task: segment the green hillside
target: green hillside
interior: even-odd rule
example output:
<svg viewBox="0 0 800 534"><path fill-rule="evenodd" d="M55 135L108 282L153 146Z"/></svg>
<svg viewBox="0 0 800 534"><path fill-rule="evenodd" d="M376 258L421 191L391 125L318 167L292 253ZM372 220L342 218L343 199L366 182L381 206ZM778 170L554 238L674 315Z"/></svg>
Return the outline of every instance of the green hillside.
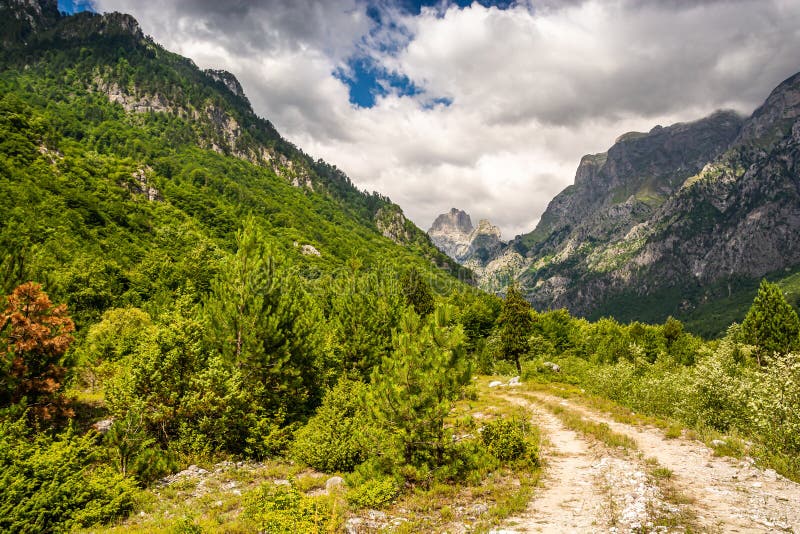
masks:
<svg viewBox="0 0 800 534"><path fill-rule="evenodd" d="M80 327L97 318L105 308L144 304L168 295L189 282L201 292L214 272L213 263L234 249L234 235L245 217L252 214L268 242L309 279L344 266L354 256L366 264L416 265L443 282L452 274L469 274L436 250L422 233L384 196L359 192L344 174L322 161L315 161L281 138L269 123L254 114L246 100L195 67L191 61L168 52L140 35L133 20L123 16L101 17L87 13L62 19L23 48L5 48L0 58L0 128L3 134L0 155L0 209L4 215L0 245L3 287L6 292L27 279L40 280L51 295L68 303ZM160 99L165 111L127 111L98 88L111 85L139 100ZM233 135L223 129L233 120L239 125ZM302 254L305 244L320 253Z"/></svg>

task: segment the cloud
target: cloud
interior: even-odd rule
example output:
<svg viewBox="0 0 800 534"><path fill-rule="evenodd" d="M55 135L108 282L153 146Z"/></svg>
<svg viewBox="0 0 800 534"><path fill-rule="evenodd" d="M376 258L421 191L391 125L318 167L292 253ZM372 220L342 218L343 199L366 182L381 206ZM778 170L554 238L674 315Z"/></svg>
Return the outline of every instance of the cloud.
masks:
<svg viewBox="0 0 800 534"><path fill-rule="evenodd" d="M794 0L617 0L527 0L502 9L474 3L464 8L442 2L413 11L389 0L343 0L335 2L308 0L235 1L179 0L175 2L96 0L98 10L126 10L138 18L144 31L169 48L191 58L202 67L226 68L238 76L257 112L271 120L284 135L314 156L343 168L358 186L388 194L420 226L426 229L437 214L455 206L469 211L474 219L489 217L508 236L531 230L553 195L571 183L581 155L606 150L621 133L703 116L722 107L750 113L779 82L800 69L796 52L800 47L800 4ZM369 109L352 105L346 75L354 58L365 58L394 77L406 77L421 93L407 95L387 85ZM434 103L445 98L450 105Z"/></svg>

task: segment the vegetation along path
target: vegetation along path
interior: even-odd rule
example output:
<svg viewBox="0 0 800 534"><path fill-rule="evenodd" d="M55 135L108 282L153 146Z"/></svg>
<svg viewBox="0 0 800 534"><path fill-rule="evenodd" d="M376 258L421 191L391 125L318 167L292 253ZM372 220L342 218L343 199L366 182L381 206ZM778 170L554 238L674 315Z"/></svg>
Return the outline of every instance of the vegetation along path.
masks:
<svg viewBox="0 0 800 534"><path fill-rule="evenodd" d="M545 486L536 494L525 515L514 521L506 532L607 531L628 532L646 530L665 531L662 513L652 511L660 506L668 512L670 507L688 506L692 508L690 529L705 532L800 532L800 486L768 469L758 469L747 456L741 460L714 456L713 451L698 441L683 438L667 439L661 430L648 426L638 426L621 423L574 400L567 400L544 393L510 390L507 397L529 407L533 418L550 439L550 448L542 452L548 463ZM631 455L615 454L611 448L592 443L569 430L553 415L543 408L565 410L587 422L607 429L613 434L629 440L632 447L641 451L638 460ZM641 477L636 462L657 465L660 472L669 474L669 482L683 497L681 505L663 503L657 489L648 490L647 477ZM638 478L642 484L632 484L630 489L639 495L625 495L625 483ZM645 523L637 523L636 510L645 510ZM685 530L678 520L670 524L669 531ZM648 528L654 519L656 528Z"/></svg>

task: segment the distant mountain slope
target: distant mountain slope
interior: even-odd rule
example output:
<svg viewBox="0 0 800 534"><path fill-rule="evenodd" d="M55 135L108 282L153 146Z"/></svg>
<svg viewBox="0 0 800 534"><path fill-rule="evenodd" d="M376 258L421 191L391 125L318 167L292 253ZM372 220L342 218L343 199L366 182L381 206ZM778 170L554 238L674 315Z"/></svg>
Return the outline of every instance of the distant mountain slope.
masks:
<svg viewBox="0 0 800 534"><path fill-rule="evenodd" d="M515 278L537 309L566 307L573 313L595 318L608 314L622 320L662 321L669 315L684 318L695 331L708 335L720 333L729 323L743 317L762 276L779 281L795 302L800 301L800 285L795 274L800 268L800 73L781 83L748 119L729 111L719 111L704 119L665 127L658 126L646 133L631 132L620 136L607 152L582 157L574 182L551 201L535 229L503 246L484 248L478 260L468 233L463 233L457 247L447 243L449 229L434 224L429 233L440 248L475 271L483 289L500 291Z"/></svg>
<svg viewBox="0 0 800 534"><path fill-rule="evenodd" d="M742 119L730 112L719 112L697 122L655 128L646 134L626 134L605 154L584 157L578 170L575 183L553 199L534 232L517 238L512 246L528 257L532 265L518 276L536 307L568 307L571 311L592 317L608 314L626 320L638 319L658 321L670 314L694 320L696 328L706 334L718 331L729 321L742 318L748 299L736 296L742 290L751 298L757 280L764 276L780 278L800 266L800 173L798 155L800 144L800 74L783 82L750 118ZM725 313L703 317L701 312L711 301L743 301Z"/></svg>
<svg viewBox="0 0 800 534"><path fill-rule="evenodd" d="M277 248L311 278L346 266L354 258L371 266L384 262L400 267L416 265L443 280L453 274L469 280L470 274L435 248L426 234L405 218L400 208L379 194L360 192L340 170L320 160L315 161L281 137L270 123L254 113L236 78L223 71L202 71L186 58L170 53L143 35L134 18L121 14L60 16L55 1L0 0L1 39L4 45L0 54L0 238L0 275L4 291L25 279L42 280L55 298L70 298L70 308L94 317L104 307L139 303L158 297L158 284L186 276L196 284L207 284L213 272L202 272L219 252L232 249L234 233L245 216L255 216Z"/></svg>

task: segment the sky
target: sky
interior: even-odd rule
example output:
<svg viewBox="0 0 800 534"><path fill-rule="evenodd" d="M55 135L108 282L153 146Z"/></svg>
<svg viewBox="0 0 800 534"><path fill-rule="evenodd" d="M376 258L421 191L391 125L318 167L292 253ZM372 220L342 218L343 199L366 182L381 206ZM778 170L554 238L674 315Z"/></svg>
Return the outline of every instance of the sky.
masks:
<svg viewBox="0 0 800 534"><path fill-rule="evenodd" d="M505 0L501 1L395 0L60 0L61 10L122 11L136 16L144 32L169 49L191 58L202 68L224 68L238 77L257 113L271 121L283 135L312 156L323 159L345 171L359 188L388 194L420 228L427 229L437 215L457 206L477 220L487 218L502 229L504 239L533 229L551 198L572 182L581 155L606 151L620 134L700 118L718 109L733 109L749 115L778 83L800 70L800 0Z"/></svg>

